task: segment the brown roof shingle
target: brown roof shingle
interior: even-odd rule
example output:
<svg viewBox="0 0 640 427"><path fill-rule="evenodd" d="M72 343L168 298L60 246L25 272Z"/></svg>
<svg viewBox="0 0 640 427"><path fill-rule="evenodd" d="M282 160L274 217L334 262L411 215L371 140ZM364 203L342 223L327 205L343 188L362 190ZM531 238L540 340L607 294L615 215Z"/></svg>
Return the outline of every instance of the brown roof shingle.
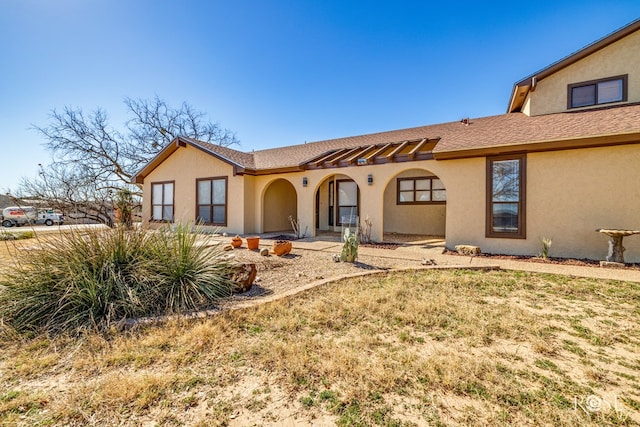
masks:
<svg viewBox="0 0 640 427"><path fill-rule="evenodd" d="M626 134L640 133L640 104L631 104L627 105L553 114L531 117L519 112L467 120L468 124L460 122L452 122L322 141L256 151L249 153L193 140L191 141L232 161L248 169L261 170L294 167L331 150L425 138L440 139L433 150L433 154L470 152L474 150L543 143Z"/></svg>

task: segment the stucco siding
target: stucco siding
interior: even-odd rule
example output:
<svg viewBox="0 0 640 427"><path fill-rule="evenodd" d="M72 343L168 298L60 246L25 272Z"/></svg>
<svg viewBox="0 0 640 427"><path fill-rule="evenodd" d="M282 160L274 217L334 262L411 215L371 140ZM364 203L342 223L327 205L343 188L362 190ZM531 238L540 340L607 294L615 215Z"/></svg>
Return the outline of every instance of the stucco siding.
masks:
<svg viewBox="0 0 640 427"><path fill-rule="evenodd" d="M539 81L535 89L531 94L530 104L528 110L531 116L567 111L567 88L569 84L628 74L628 102L640 102L640 51L640 30L553 74Z"/></svg>
<svg viewBox="0 0 640 427"><path fill-rule="evenodd" d="M397 200L397 179L401 178L435 176L430 171L413 169L401 173L389 182L384 192L384 232L389 233L420 234L427 235L444 236L445 232L445 224L446 204L427 204L405 205L398 205Z"/></svg>
<svg viewBox="0 0 640 427"><path fill-rule="evenodd" d="M163 162L146 177L144 183L144 189L143 218L145 222L149 221L151 209L151 184L155 182L170 181L175 181L174 194L174 222L195 222L196 216L196 179L201 178L226 176L228 178L227 185L227 227L222 227L221 232L236 233L244 233L244 184L242 176L233 176L233 167L226 163L204 153L200 150L191 146L187 146L179 149Z"/></svg>
<svg viewBox="0 0 640 427"><path fill-rule="evenodd" d="M478 244L484 252L493 253L536 255L540 252L542 237L553 239L550 256L598 259L603 260L607 253L607 237L594 231L598 228L640 229L640 171L637 167L640 162L640 145L611 147L528 154L527 159L526 239L485 238L485 159L474 159L466 161L452 161L462 176L468 177L466 187L458 179L448 182L447 233L447 247L452 248L457 244ZM640 236L625 237L625 260L629 262L640 262Z"/></svg>
<svg viewBox="0 0 640 427"><path fill-rule="evenodd" d="M292 231L291 223L288 219L290 215L293 219L297 219L297 195L295 189L291 183L285 179L277 179L268 185L263 199L264 209L264 232L283 231Z"/></svg>

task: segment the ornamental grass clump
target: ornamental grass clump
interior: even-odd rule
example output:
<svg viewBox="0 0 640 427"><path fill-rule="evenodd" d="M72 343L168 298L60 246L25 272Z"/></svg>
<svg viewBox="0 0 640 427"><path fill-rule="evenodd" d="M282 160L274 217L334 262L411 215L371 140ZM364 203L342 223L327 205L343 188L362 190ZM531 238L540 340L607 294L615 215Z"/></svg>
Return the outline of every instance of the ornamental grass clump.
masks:
<svg viewBox="0 0 640 427"><path fill-rule="evenodd" d="M196 235L190 232L190 226L179 225L174 228L155 232L142 229L127 230L123 227L104 231L76 231L59 235L43 244L42 249L21 254L15 266L0 274L0 323L18 332L55 333L66 331L76 333L86 330L103 331L120 322L132 318L184 312L204 308L213 304L215 299L231 293L231 283L228 272L228 263L222 256L222 250L206 245L196 245Z"/></svg>

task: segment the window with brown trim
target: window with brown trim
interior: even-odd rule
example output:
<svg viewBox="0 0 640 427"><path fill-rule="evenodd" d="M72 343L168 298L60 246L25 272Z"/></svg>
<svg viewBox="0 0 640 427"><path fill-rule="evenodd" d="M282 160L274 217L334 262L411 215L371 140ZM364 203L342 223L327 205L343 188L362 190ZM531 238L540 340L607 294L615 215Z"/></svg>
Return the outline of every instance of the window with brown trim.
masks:
<svg viewBox="0 0 640 427"><path fill-rule="evenodd" d="M174 181L169 181L165 182L151 183L151 203L152 207L151 214L151 221L165 221L172 222L174 219Z"/></svg>
<svg viewBox="0 0 640 427"><path fill-rule="evenodd" d="M568 109L618 102L627 100L627 87L628 75L622 75L613 77L572 84L568 84Z"/></svg>
<svg viewBox="0 0 640 427"><path fill-rule="evenodd" d="M397 178L397 205L428 204L444 204L446 201L446 191L440 179L432 176L433 177L423 177Z"/></svg>
<svg viewBox="0 0 640 427"><path fill-rule="evenodd" d="M196 179L196 222L208 225L227 226L227 177L213 177L209 178Z"/></svg>
<svg viewBox="0 0 640 427"><path fill-rule="evenodd" d="M499 156L487 158L487 187L486 192L487 196L486 207L486 237L515 238L526 238L526 223L525 219L526 207L526 155Z"/></svg>

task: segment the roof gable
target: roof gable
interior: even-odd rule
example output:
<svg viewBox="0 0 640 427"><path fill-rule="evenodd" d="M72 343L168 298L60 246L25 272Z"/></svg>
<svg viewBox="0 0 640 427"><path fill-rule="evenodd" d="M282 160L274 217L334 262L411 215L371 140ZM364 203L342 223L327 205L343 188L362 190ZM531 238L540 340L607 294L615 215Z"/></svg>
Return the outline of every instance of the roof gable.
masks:
<svg viewBox="0 0 640 427"><path fill-rule="evenodd" d="M629 24L569 55L534 73L515 83L512 92L509 102L507 113L519 112L523 105L525 99L528 92L533 90L539 81L581 60L639 30L640 30L640 18Z"/></svg>
<svg viewBox="0 0 640 427"><path fill-rule="evenodd" d="M218 145L216 145L186 137L178 137L166 146L138 172L132 178L132 183L142 184L146 176L147 176L163 162L181 147L192 146L224 162L234 166L234 170L242 171L248 168L255 168L252 154L243 152Z"/></svg>

